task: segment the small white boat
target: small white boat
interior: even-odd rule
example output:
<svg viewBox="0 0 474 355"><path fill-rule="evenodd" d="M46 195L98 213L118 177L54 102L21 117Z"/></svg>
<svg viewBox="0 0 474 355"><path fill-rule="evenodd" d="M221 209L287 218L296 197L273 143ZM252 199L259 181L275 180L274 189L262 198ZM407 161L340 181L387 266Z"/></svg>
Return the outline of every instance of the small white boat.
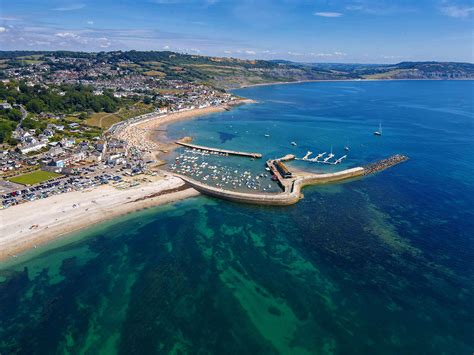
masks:
<svg viewBox="0 0 474 355"><path fill-rule="evenodd" d="M330 154L324 159L323 160L324 163L328 162L330 159L334 157L334 154L330 153L332 154Z"/></svg>
<svg viewBox="0 0 474 355"><path fill-rule="evenodd" d="M347 155L345 155L341 157L336 160L335 160L334 164L338 164L342 162L342 159L343 161L346 157L347 159Z"/></svg>
<svg viewBox="0 0 474 355"><path fill-rule="evenodd" d="M311 159L309 160L313 162L318 162L320 158L321 158L327 153L325 152L318 154L315 158Z"/></svg>
<svg viewBox="0 0 474 355"><path fill-rule="evenodd" d="M373 134L376 136L381 136L382 134L382 127L380 123L379 126L379 130L374 132Z"/></svg>
<svg viewBox="0 0 474 355"><path fill-rule="evenodd" d="M268 134L263 135L268 138L269 137L271 136Z"/></svg>
<svg viewBox="0 0 474 355"><path fill-rule="evenodd" d="M350 151L350 148L347 146L345 146L344 149L346 151Z"/></svg>
<svg viewBox="0 0 474 355"><path fill-rule="evenodd" d="M297 146L297 143L293 141L292 143L291 141L291 145L296 146Z"/></svg>
<svg viewBox="0 0 474 355"><path fill-rule="evenodd" d="M324 159L323 160L324 163L328 162L329 160L335 156L332 151L332 147L331 145L331 150L329 155Z"/></svg>

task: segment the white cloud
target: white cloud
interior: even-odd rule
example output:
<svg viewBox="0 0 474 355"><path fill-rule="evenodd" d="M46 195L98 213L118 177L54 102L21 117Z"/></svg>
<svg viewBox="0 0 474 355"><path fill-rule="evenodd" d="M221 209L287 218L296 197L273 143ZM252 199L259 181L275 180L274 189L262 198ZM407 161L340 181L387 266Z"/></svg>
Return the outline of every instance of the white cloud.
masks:
<svg viewBox="0 0 474 355"><path fill-rule="evenodd" d="M305 54L296 52L289 51L288 50L287 54L293 56L302 56Z"/></svg>
<svg viewBox="0 0 474 355"><path fill-rule="evenodd" d="M73 11L83 9L85 6L85 4L79 3L75 4L73 4L60 7L54 8L52 9L55 11Z"/></svg>
<svg viewBox="0 0 474 355"><path fill-rule="evenodd" d="M358 12L371 15L379 16L383 16L392 14L403 13L411 13L417 11L413 4L417 2L413 1L413 2L408 1L402 2L404 4L399 4L395 1L387 0L353 0L344 8L348 11Z"/></svg>
<svg viewBox="0 0 474 355"><path fill-rule="evenodd" d="M0 27L0 33L5 32L8 30L4 27Z"/></svg>
<svg viewBox="0 0 474 355"><path fill-rule="evenodd" d="M73 33L69 32L64 32L60 33L56 33L55 36L62 38L79 38L79 36Z"/></svg>
<svg viewBox="0 0 474 355"><path fill-rule="evenodd" d="M337 12L317 12L313 14L315 15L314 16L324 17L329 18L335 18L340 17L344 14Z"/></svg>
<svg viewBox="0 0 474 355"><path fill-rule="evenodd" d="M89 25L93 25L95 23L91 20L88 20L86 23Z"/></svg>
<svg viewBox="0 0 474 355"><path fill-rule="evenodd" d="M164 46L163 47L164 50L169 50L170 48L170 46L168 45L166 45Z"/></svg>
<svg viewBox="0 0 474 355"><path fill-rule="evenodd" d="M19 18L10 16L0 16L0 20L5 21L16 21L20 20Z"/></svg>
<svg viewBox="0 0 474 355"><path fill-rule="evenodd" d="M347 56L347 53L342 52L338 51L334 51L336 52L328 53L310 53L309 55L313 57L323 57L327 58L336 57L343 57Z"/></svg>
<svg viewBox="0 0 474 355"><path fill-rule="evenodd" d="M474 7L470 6L461 6L453 4L449 4L445 2L440 8L440 11L445 15L454 18L468 18L474 11Z"/></svg>
<svg viewBox="0 0 474 355"><path fill-rule="evenodd" d="M245 54L252 55L256 55L256 52L252 50L245 50Z"/></svg>
<svg viewBox="0 0 474 355"><path fill-rule="evenodd" d="M196 0L192 1L186 0L151 0L151 2L152 2L159 5L169 5L180 4L199 3L205 6L210 6L216 4L220 0L202 0L200 1Z"/></svg>

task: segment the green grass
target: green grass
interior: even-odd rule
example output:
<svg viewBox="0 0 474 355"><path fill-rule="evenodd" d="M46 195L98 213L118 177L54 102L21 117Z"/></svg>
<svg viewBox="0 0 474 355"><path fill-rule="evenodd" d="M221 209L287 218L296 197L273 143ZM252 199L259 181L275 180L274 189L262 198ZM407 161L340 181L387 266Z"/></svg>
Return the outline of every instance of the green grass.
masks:
<svg viewBox="0 0 474 355"><path fill-rule="evenodd" d="M111 126L116 123L132 117L138 116L142 114L148 113L153 111L153 106L141 103L137 103L128 109L126 108L120 108L117 112L113 113L100 112L92 114L85 122L88 126L98 127L102 129L107 129Z"/></svg>
<svg viewBox="0 0 474 355"><path fill-rule="evenodd" d="M25 185L33 185L62 176L61 174L39 170L33 172L7 179L11 182L20 184Z"/></svg>

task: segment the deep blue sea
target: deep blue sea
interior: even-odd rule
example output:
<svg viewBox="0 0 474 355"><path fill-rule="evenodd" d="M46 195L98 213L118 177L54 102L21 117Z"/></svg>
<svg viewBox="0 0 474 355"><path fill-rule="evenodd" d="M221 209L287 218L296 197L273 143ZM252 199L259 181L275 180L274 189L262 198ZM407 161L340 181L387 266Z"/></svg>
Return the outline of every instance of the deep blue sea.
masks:
<svg viewBox="0 0 474 355"><path fill-rule="evenodd" d="M259 101L239 108L168 126L169 139L192 136L197 144L264 153L263 160L221 157L220 162L256 172L262 171L265 159L291 153L301 157L308 151L349 155L342 165L331 167L296 161L289 165L312 171L336 170L365 164L399 153L409 156L411 160L372 176L337 184L304 188L304 199L290 207L265 207L235 204L202 196L166 206L141 211L91 228L0 265L0 354L116 354L185 353L254 354L473 354L474 344L474 81L374 81L370 82L333 82L264 86L238 90L234 93ZM372 134L381 124L384 132L380 138Z"/></svg>

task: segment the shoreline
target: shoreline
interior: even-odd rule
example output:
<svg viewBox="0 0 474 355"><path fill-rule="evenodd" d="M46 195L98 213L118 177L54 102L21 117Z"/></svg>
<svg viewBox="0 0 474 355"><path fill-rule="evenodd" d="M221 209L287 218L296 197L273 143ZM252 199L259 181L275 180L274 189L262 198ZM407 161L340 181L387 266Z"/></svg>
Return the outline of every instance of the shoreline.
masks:
<svg viewBox="0 0 474 355"><path fill-rule="evenodd" d="M161 173L165 177L156 177L146 176L150 181L128 189L120 190L109 185L105 185L82 191L75 191L25 203L5 209L0 210L0 263L14 260L18 254L70 235L81 230L126 214L200 195L198 191L190 187L179 178L173 176L162 169ZM117 134L118 138L125 139L132 145L138 146L156 158L178 147L175 143L166 142L162 139L156 140L154 134L158 128L180 121L186 120L213 113L226 111L236 106L256 102L250 99L239 99L223 105L171 113L166 115L158 115L144 122L128 126L121 132Z"/></svg>
<svg viewBox="0 0 474 355"><path fill-rule="evenodd" d="M474 79L468 79L470 78L462 79L426 79L421 78L417 79L322 79L308 80L288 81L280 82L258 83L254 84L242 85L238 87L229 89L230 90L237 90L247 88L257 87L262 86L285 85L306 83L329 82L362 82L385 81L389 82L392 81L474 81Z"/></svg>
<svg viewBox="0 0 474 355"><path fill-rule="evenodd" d="M197 191L186 186L181 179L174 177L166 177L161 179L124 190L120 190L107 185L84 191L76 191L22 204L0 211L2 222L0 230L0 262L8 260L25 251L64 237L78 231L123 215L152 207L174 202L199 195Z"/></svg>
<svg viewBox="0 0 474 355"><path fill-rule="evenodd" d="M131 145L137 147L148 155L150 159L160 161L161 154L167 154L178 147L173 141L169 141L165 135L166 127L171 124L182 121L187 120L214 113L223 112L244 104L256 103L256 101L251 99L242 98L225 104L217 106L212 106L204 108L199 108L178 112L174 112L164 115L157 115L156 117L128 126L122 131L117 134L117 138L124 139ZM159 132L162 134L155 134Z"/></svg>

